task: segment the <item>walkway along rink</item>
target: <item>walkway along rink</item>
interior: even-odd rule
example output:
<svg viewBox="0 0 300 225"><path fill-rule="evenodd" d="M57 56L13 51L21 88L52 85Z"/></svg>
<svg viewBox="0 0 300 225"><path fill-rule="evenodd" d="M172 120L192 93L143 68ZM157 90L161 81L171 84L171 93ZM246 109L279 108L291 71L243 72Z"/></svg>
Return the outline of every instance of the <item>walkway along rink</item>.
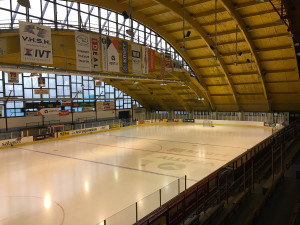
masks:
<svg viewBox="0 0 300 225"><path fill-rule="evenodd" d="M94 225L181 177L187 175L189 186L200 180L217 169L272 134L271 129L248 127L237 127L227 126L205 127L201 125L168 124L141 126L88 135L69 138L48 142L27 145L1 150L0 155L0 225L13 225L17 224L28 225Z"/></svg>

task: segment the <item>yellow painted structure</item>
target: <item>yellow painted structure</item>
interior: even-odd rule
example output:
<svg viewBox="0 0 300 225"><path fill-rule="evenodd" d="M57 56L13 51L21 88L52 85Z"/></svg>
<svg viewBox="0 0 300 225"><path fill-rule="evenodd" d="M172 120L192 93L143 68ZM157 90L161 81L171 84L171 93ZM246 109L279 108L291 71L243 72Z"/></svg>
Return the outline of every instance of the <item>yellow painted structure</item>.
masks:
<svg viewBox="0 0 300 225"><path fill-rule="evenodd" d="M218 61L214 60L215 52L214 48L215 44L215 0L186 0L186 30L191 30L191 36L186 39L186 51L182 51L182 0L141 0L133 2L133 18L156 32L169 42L182 56L194 71L198 81L186 72L174 72L166 74L166 78L180 81L182 83L172 83L162 87L159 82L144 80L135 85L131 80L109 79L103 80L133 97L149 110L172 110L243 111L300 111L300 87L298 66L293 42L284 24L276 23L279 17L269 2L261 2L241 0L218 0L217 44L218 48L217 55ZM55 50L54 67L70 70L76 70L74 31L52 31L53 49ZM0 34L1 41L6 43L8 55L0 58L0 63L13 64L22 64L20 60L20 48L18 31ZM80 0L82 2L113 10L120 13L129 8L127 0ZM156 53L156 72L141 76L160 79L160 69L159 54ZM236 26L238 31L238 52L242 53L238 58L237 65L233 65L236 59ZM67 63L65 61L65 53L61 46L63 43L66 47ZM196 100L205 97L204 101ZM187 86L181 86L183 81ZM252 56L252 63L248 63ZM131 74L131 63L129 67Z"/></svg>

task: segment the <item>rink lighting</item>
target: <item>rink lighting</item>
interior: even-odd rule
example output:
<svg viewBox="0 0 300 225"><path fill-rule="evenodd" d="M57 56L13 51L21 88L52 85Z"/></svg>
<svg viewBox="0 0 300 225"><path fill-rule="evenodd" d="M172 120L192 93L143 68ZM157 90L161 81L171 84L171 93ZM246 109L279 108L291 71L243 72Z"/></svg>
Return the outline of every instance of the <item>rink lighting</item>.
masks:
<svg viewBox="0 0 300 225"><path fill-rule="evenodd" d="M51 207L51 199L48 193L47 193L44 198L44 206L47 210L48 209Z"/></svg>
<svg viewBox="0 0 300 225"><path fill-rule="evenodd" d="M32 78L38 78L40 75L37 73L31 73L29 77Z"/></svg>
<svg viewBox="0 0 300 225"><path fill-rule="evenodd" d="M17 0L18 3L22 6L27 8L31 8L30 1L28 0Z"/></svg>
<svg viewBox="0 0 300 225"><path fill-rule="evenodd" d="M159 85L163 86L167 85L167 84L163 82Z"/></svg>
<svg viewBox="0 0 300 225"><path fill-rule="evenodd" d="M85 182L85 191L88 191L89 190L89 186L88 182Z"/></svg>

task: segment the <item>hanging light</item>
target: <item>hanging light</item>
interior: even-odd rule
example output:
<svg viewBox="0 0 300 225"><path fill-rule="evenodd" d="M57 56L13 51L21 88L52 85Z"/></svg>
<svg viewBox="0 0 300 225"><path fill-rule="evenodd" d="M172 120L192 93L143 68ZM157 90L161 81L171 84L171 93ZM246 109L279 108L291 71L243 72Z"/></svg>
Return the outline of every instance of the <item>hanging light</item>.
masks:
<svg viewBox="0 0 300 225"><path fill-rule="evenodd" d="M31 8L30 1L28 0L17 0L18 3L22 6L27 8Z"/></svg>
<svg viewBox="0 0 300 225"><path fill-rule="evenodd" d="M32 78L37 78L41 76L37 73L31 73L29 77Z"/></svg>
<svg viewBox="0 0 300 225"><path fill-rule="evenodd" d="M186 37L190 37L191 33L191 31L187 31L187 32L185 36Z"/></svg>
<svg viewBox="0 0 300 225"><path fill-rule="evenodd" d="M129 18L129 16L127 12L125 11L122 12L122 16L123 16L125 20Z"/></svg>
<svg viewBox="0 0 300 225"><path fill-rule="evenodd" d="M132 38L134 37L133 24L132 5L132 0L129 0L129 17L126 11L125 10L122 14L124 17L124 19L127 14L128 18L130 18L130 29L128 29L126 30L126 34L130 36ZM124 12L124 16L123 14Z"/></svg>

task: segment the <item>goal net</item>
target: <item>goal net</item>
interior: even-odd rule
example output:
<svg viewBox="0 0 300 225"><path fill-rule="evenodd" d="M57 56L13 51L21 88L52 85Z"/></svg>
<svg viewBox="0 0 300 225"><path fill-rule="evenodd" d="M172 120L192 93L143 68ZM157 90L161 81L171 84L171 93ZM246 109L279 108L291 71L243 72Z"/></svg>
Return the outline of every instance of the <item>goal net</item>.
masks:
<svg viewBox="0 0 300 225"><path fill-rule="evenodd" d="M203 127L213 127L212 121L210 120L204 120L203 123Z"/></svg>

